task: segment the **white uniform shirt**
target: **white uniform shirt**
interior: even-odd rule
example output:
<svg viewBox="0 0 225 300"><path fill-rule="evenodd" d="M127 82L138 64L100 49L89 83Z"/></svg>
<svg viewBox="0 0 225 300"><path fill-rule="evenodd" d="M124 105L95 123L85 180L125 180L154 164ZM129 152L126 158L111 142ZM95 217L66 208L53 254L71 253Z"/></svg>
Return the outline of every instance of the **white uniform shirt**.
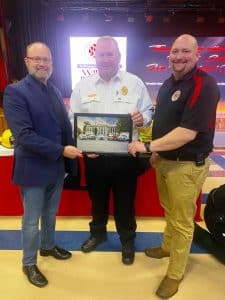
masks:
<svg viewBox="0 0 225 300"><path fill-rule="evenodd" d="M144 122L143 126L145 126L151 121L152 117L153 106L146 87L139 77L133 74L123 71L119 71L109 82L105 81L97 74L85 78L76 85L72 93L70 101L70 116L72 125L73 127L73 114L76 112L91 113L126 114L139 111L143 116ZM133 138L137 138L137 131L134 127Z"/></svg>

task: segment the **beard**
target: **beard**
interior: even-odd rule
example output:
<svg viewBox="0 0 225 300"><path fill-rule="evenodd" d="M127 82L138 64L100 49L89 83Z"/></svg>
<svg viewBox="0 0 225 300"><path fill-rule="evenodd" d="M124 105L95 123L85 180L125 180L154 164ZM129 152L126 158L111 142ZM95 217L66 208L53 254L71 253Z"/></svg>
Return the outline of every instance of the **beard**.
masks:
<svg viewBox="0 0 225 300"><path fill-rule="evenodd" d="M44 83L48 82L47 81L50 77L52 73L52 71L51 70L39 69L37 70L33 70L33 72L29 73L39 81Z"/></svg>

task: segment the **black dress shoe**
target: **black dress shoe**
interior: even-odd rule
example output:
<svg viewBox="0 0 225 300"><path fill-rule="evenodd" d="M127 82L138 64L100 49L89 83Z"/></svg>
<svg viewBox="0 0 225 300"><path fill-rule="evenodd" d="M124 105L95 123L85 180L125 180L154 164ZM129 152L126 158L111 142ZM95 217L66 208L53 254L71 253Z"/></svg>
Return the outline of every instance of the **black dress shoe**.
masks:
<svg viewBox="0 0 225 300"><path fill-rule="evenodd" d="M64 260L68 259L73 255L70 252L64 249L60 248L56 246L53 248L48 250L44 249L40 249L40 255L43 256L52 256L57 259L60 260Z"/></svg>
<svg viewBox="0 0 225 300"><path fill-rule="evenodd" d="M93 251L97 246L107 240L105 239L107 238L101 238L91 237L85 241L82 245L81 247L81 251L87 253Z"/></svg>
<svg viewBox="0 0 225 300"><path fill-rule="evenodd" d="M27 277L30 282L31 283L36 286L39 287L43 287L47 285L48 284L48 280L45 277L40 271L36 265L33 265L29 266L23 266L23 271L24 273Z"/></svg>
<svg viewBox="0 0 225 300"><path fill-rule="evenodd" d="M135 252L134 247L124 247L123 245L122 250L122 263L126 265L130 265L134 263L135 257Z"/></svg>

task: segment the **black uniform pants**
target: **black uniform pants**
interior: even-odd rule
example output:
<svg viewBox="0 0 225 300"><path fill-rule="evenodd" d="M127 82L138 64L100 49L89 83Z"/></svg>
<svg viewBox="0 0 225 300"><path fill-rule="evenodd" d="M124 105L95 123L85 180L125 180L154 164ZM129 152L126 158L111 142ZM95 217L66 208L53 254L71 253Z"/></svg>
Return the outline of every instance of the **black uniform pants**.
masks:
<svg viewBox="0 0 225 300"><path fill-rule="evenodd" d="M100 156L93 159L85 157L86 180L88 185L89 196L92 202L92 220L90 223L90 229L91 235L98 238L102 238L106 237L106 227L108 219L109 209L110 194L112 190L113 197L114 217L117 231L120 237L122 245L129 244L133 245L135 237L136 225L134 203L136 191L138 171L136 159L132 157Z"/></svg>

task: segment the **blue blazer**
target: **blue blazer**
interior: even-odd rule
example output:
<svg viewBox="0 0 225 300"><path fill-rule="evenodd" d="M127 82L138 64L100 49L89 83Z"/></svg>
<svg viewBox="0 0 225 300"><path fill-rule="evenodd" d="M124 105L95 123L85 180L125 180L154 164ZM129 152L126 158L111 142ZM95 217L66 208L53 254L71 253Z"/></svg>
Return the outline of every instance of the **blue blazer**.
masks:
<svg viewBox="0 0 225 300"><path fill-rule="evenodd" d="M47 185L56 181L60 176L64 176L65 171L76 176L77 168L76 160L65 159L62 155L64 146L62 143L62 130L56 118L51 104L44 86L31 76L27 75L24 79L15 84L11 84L5 89L3 101L4 112L9 126L15 139L14 163L13 176L13 182L17 184L28 186L40 186ZM64 123L64 129L65 145L73 145L72 130L70 122L64 105L62 96L57 88L48 81L48 84L54 92L57 101L59 101L62 108L62 116Z"/></svg>

